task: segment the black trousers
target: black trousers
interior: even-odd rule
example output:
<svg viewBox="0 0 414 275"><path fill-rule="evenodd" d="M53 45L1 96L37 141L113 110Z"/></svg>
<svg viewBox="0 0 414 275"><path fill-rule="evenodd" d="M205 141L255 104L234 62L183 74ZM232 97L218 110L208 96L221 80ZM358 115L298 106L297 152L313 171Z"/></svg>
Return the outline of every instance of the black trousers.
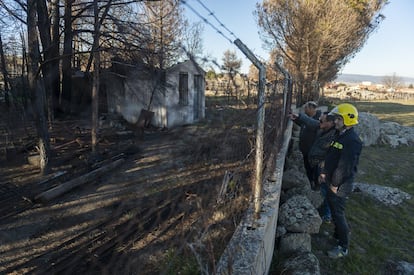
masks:
<svg viewBox="0 0 414 275"><path fill-rule="evenodd" d="M349 245L349 227L346 218L345 214L345 210L347 198L338 196L329 189L327 195L328 202L331 212L332 218L335 228L334 237L338 239L339 243L338 244L342 247L348 249Z"/></svg>
<svg viewBox="0 0 414 275"><path fill-rule="evenodd" d="M305 166L306 175L308 178L310 183L311 182L314 180L314 171L311 166L308 159L308 154L306 154L302 153L303 159L303 166Z"/></svg>

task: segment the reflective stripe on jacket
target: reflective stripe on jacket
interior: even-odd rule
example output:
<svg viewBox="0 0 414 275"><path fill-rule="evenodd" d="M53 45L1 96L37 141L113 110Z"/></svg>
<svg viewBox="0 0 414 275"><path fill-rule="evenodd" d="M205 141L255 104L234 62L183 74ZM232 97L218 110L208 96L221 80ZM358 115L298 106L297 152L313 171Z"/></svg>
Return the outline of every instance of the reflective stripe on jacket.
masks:
<svg viewBox="0 0 414 275"><path fill-rule="evenodd" d="M322 172L327 175L327 183L332 185L338 187L338 191L337 195L345 197L352 192L353 186L353 181L356 173L360 155L362 148L362 142L353 128L349 128L344 132L337 135L328 150L325 160L325 165Z"/></svg>

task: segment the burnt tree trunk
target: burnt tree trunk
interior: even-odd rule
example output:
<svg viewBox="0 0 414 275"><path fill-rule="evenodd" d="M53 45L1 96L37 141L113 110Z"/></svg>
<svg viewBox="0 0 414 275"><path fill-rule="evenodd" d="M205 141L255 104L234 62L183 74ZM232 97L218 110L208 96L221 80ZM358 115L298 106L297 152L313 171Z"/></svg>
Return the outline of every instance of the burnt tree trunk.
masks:
<svg viewBox="0 0 414 275"><path fill-rule="evenodd" d="M100 36L100 24L99 19L98 0L94 0L94 16L95 32L92 50L94 63L93 83L92 92L92 128L91 133L92 151L93 155L97 153L98 139L98 130L99 96L99 87L100 77L99 73L100 65L99 40Z"/></svg>
<svg viewBox="0 0 414 275"><path fill-rule="evenodd" d="M93 78L92 97L92 129L91 131L92 153L95 154L97 153L98 139L98 134L99 100L100 78L100 51L99 47L100 33L100 28L109 11L110 5L111 7L112 0L109 0L100 19L99 14L98 0L94 0L94 39L90 56L87 66L86 71L89 72L92 59L93 60L94 68Z"/></svg>
<svg viewBox="0 0 414 275"><path fill-rule="evenodd" d="M72 22L72 8L73 0L65 0L64 27L64 43L63 47L62 70L62 86L61 109L65 112L70 112L71 110L72 82L72 65L71 63L73 51L72 46L73 37Z"/></svg>
<svg viewBox="0 0 414 275"><path fill-rule="evenodd" d="M42 174L48 173L50 152L49 135L45 115L45 93L43 85L41 85L39 74L39 69L40 55L36 24L36 8L37 4L36 0L28 0L27 3L28 10L27 15L28 47L28 73L29 91L32 97L34 105L36 120L36 125L38 136L38 145L40 157L40 170Z"/></svg>
<svg viewBox="0 0 414 275"><path fill-rule="evenodd" d="M38 0L37 5L38 21L38 26L44 54L43 59L42 71L44 79L46 92L47 96L48 116L50 123L54 117L54 106L57 102L56 98L56 89L59 89L59 82L56 86L56 80L59 81L59 63L57 62L58 58L58 51L55 50L56 43L52 42L51 25L47 4L45 0Z"/></svg>
<svg viewBox="0 0 414 275"><path fill-rule="evenodd" d="M60 23L59 0L52 0L52 28L51 55L54 59L51 62L53 70L54 75L51 80L52 90L52 96L54 111L54 115L59 110L60 100L60 90L61 92L60 83L60 73L59 64L60 66L59 52L60 40L59 31Z"/></svg>
<svg viewBox="0 0 414 275"><path fill-rule="evenodd" d="M63 183L44 192L35 197L35 201L43 202L47 202L58 197L59 196L68 192L74 188L80 186L89 182L103 175L113 169L117 167L125 161L121 158L106 165L102 167L96 169L90 172L73 179L67 182Z"/></svg>
<svg viewBox="0 0 414 275"><path fill-rule="evenodd" d="M21 79L24 84L23 83L24 90L22 91L23 95L23 100L22 98L24 109L26 110L29 104L30 96L28 90L28 70L29 72L28 63L28 59L26 45L25 33L23 31L21 32L20 33L20 37L22 45L22 62L21 75Z"/></svg>
<svg viewBox="0 0 414 275"><path fill-rule="evenodd" d="M6 66L5 58L4 54L2 41L1 34L0 35L0 51L1 67L1 71L3 75L4 86L5 94L5 99L6 107L8 108L10 107L9 90L9 85L8 74Z"/></svg>

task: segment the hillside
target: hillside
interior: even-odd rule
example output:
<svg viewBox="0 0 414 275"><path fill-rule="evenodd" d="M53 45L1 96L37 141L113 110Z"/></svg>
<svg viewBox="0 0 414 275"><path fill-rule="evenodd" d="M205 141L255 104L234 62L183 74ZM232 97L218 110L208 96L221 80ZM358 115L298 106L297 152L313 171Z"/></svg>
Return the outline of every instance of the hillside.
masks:
<svg viewBox="0 0 414 275"><path fill-rule="evenodd" d="M363 75L355 74L340 74L335 81L337 82L350 83L360 83L366 81L368 81L374 84L382 84L384 76ZM414 78L409 77L405 77L397 76L402 78L403 82L407 85L412 84L414 84Z"/></svg>

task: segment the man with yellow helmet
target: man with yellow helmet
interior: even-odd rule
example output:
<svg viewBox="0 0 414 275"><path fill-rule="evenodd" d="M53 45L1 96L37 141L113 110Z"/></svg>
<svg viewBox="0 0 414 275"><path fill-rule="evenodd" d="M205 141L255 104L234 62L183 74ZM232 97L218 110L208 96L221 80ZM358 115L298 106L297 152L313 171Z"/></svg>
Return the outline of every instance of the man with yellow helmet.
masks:
<svg viewBox="0 0 414 275"><path fill-rule="evenodd" d="M320 182L326 182L329 187L327 198L332 213L332 217L335 227L334 236L338 241L338 245L328 252L328 256L332 258L339 258L348 255L349 241L349 227L345 215L345 207L347 199L353 188L353 182L357 169L359 158L362 148L362 141L354 130L353 126L358 124L358 111L352 104L344 103L335 107L329 114L335 116L335 127L337 131L336 136L332 142L325 158L325 165L320 174Z"/></svg>

